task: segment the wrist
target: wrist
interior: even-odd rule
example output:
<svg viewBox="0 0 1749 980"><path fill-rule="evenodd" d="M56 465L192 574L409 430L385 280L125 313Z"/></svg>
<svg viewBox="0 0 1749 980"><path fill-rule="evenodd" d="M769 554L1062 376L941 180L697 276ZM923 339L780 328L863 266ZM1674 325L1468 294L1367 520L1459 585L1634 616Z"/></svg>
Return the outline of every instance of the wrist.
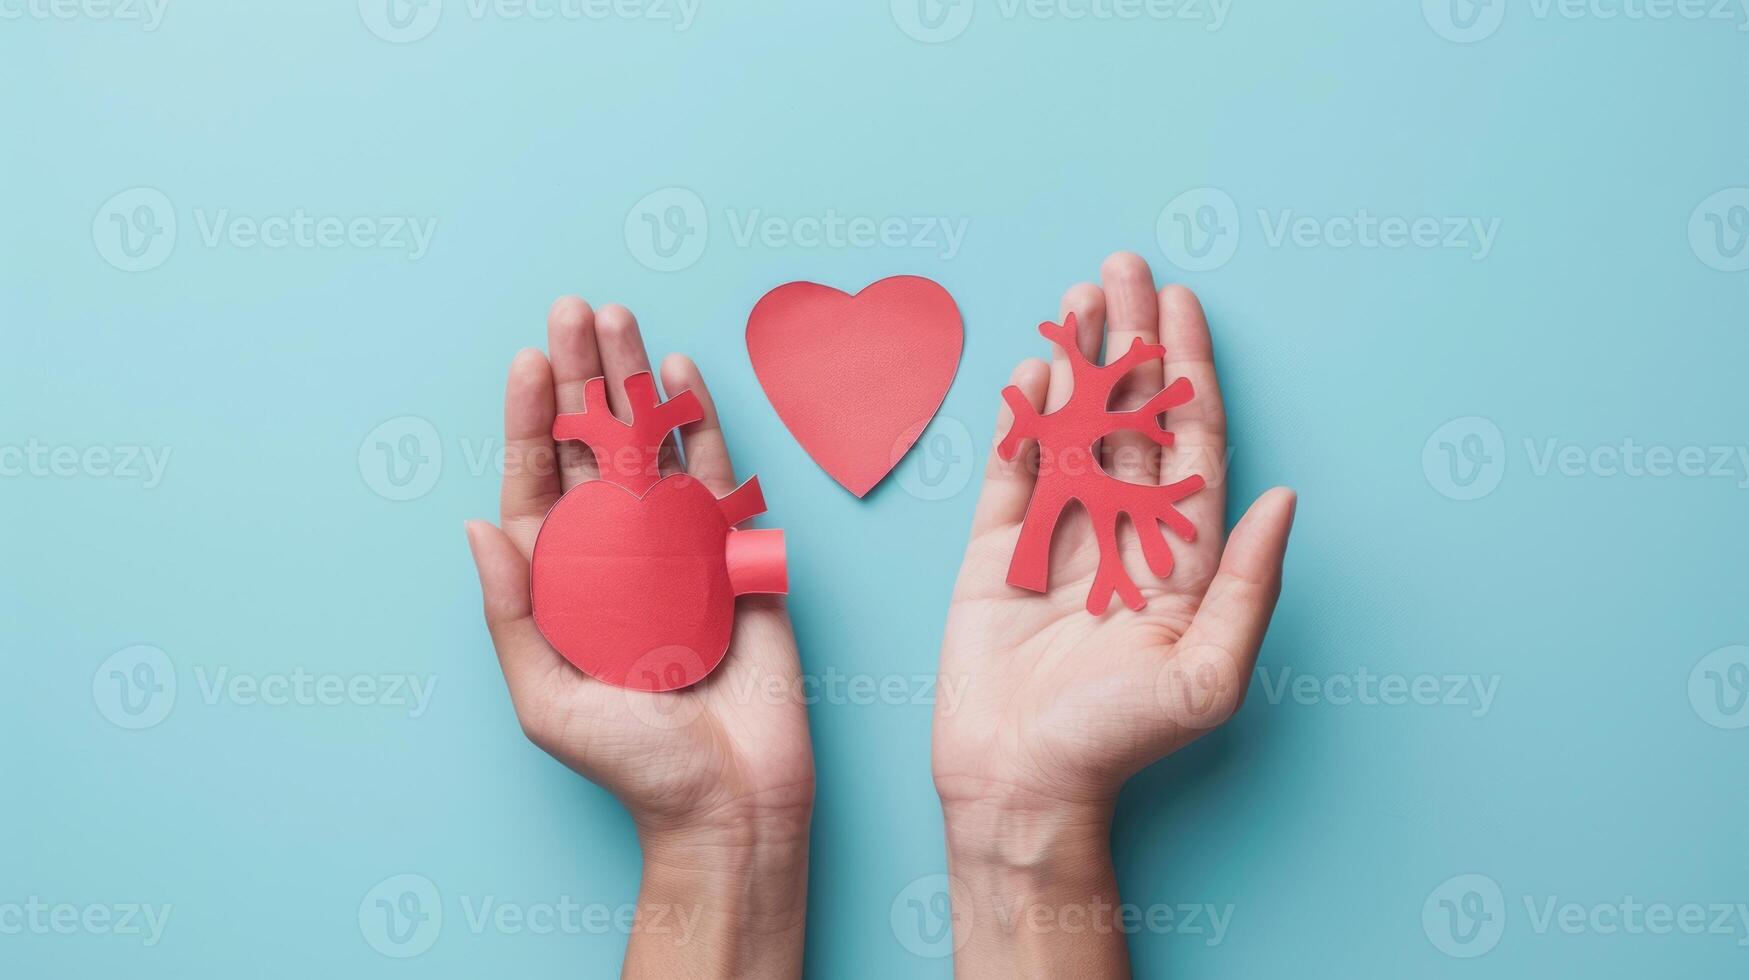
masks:
<svg viewBox="0 0 1749 980"><path fill-rule="evenodd" d="M1006 793L992 796L942 800L950 863L959 874L998 873L1011 880L1032 879L1041 882L1076 878L1093 858L1102 864L1109 862L1109 838L1114 801L1102 799L1066 800L1031 795Z"/></svg>
<svg viewBox="0 0 1749 980"><path fill-rule="evenodd" d="M1109 841L1113 801L1100 799L1066 800L1003 793L994 797L944 800L951 899L954 910L956 975L978 978L1031 975L1126 976L1127 954L1120 925L1120 904Z"/></svg>
<svg viewBox="0 0 1749 980"><path fill-rule="evenodd" d="M711 820L653 823L639 820L638 831L643 853L643 873L632 945L628 948L626 975L671 976L669 954L682 954L697 976L799 976L801 941L805 929L809 812L786 809L714 815Z"/></svg>
<svg viewBox="0 0 1749 980"><path fill-rule="evenodd" d="M800 894L800 890L787 888L790 882L806 878L812 806L793 808L737 808L733 813L717 812L706 818L678 822L641 820L637 821L646 884L681 883L721 898L721 911L754 920L763 908L780 914L790 911L780 899Z"/></svg>

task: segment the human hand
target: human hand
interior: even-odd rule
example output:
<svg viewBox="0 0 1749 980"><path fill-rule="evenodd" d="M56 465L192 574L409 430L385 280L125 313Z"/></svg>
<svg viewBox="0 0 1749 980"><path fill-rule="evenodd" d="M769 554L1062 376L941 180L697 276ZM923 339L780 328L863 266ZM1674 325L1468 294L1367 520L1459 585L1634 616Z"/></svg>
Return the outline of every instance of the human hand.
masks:
<svg viewBox="0 0 1749 980"><path fill-rule="evenodd" d="M549 357L527 348L511 364L505 403L505 463L499 528L483 521L468 522L467 532L481 581L486 618L518 718L531 742L618 797L634 818L646 858L638 921L648 924L659 914L670 925L694 921L683 952L649 932L635 932L626 963L627 975L799 975L814 773L806 710L801 699L771 692L800 692L798 652L781 597L757 595L739 597L729 652L717 670L690 688L661 694L617 688L583 674L551 647L535 627L529 591L529 565L540 524L561 493L598 475L593 456L576 443L554 444L551 433L556 413L582 411L586 380L605 375L611 407L625 420L624 378L651 369L636 322L629 310L611 305L596 312L580 299L568 296L554 303L548 318ZM691 388L703 407L703 419L682 428L679 452L670 440L661 454L663 475L685 471L720 498L735 487L735 477L714 405L695 364L672 354L661 365L661 385L669 394Z"/></svg>
<svg viewBox="0 0 1749 980"><path fill-rule="evenodd" d="M1109 824L1118 791L1129 776L1227 720L1242 698L1276 601L1296 497L1281 487L1262 495L1228 537L1224 533L1225 422L1206 320L1193 293L1172 285L1156 294L1146 262L1121 253L1103 263L1102 288L1084 283L1065 294L1062 312L1078 316L1080 349L1097 362L1103 341L1107 363L1122 355L1134 339L1166 345L1166 359L1143 362L1114 392L1111 411L1137 407L1174 378L1187 377L1195 389L1192 400L1167 414L1176 445L1162 451L1137 431L1109 437L1103 446L1107 472L1129 482L1159 486L1199 473L1211 484L1176 505L1197 528L1194 542L1171 541L1176 565L1163 581L1149 574L1134 533L1120 533L1126 566L1147 603L1140 613L1117 606L1097 617L1084 607L1100 556L1093 525L1080 507L1066 513L1051 544L1051 591L1040 595L1007 585L1006 578L1039 467L1066 463L1040 459L1032 443L1011 463L992 455L948 621L941 659L940 686L960 689L958 701L937 703L932 764L947 823L956 915L972 915L971 946L960 949L962 974L1039 969L1048 961L1028 959L1024 939L989 927L991 911L1017 893L1056 906L1082 904L1088 919L1117 900L1108 853ZM1031 359L1017 366L1012 380L1034 408L1049 413L1070 399L1070 365L1060 349L1049 364ZM1081 975L1121 974L1127 962L1121 942L1094 942L1078 950L1058 935L1037 955L1070 957ZM1013 414L1004 406L996 425L1000 437L1013 425Z"/></svg>

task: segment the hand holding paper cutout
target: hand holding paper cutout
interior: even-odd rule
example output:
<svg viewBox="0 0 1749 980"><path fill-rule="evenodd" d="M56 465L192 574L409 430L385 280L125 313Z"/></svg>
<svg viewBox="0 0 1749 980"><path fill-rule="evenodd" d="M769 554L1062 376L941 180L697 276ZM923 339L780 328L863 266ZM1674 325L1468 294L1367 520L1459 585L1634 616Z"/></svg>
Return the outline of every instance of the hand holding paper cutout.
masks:
<svg viewBox="0 0 1749 980"><path fill-rule="evenodd" d="M594 310L577 298L555 302L548 319L550 359L535 349L521 352L511 366L505 405L505 459L500 528L483 521L469 522L468 537L480 575L486 618L518 718L531 741L622 800L637 825L646 870L639 904L700 910L689 944L677 948L670 933L634 931L626 956L627 975L673 976L695 971L704 960L748 976L799 976L806 900L807 849L814 776L796 647L781 596L748 594L734 599L727 654L714 672L684 689L658 693L611 686L574 668L540 633L531 603L530 562L543 520L563 497L619 510L622 516L644 513L645 501L692 481L688 510L697 520L663 523L661 530L731 525L760 509L751 485L739 492L713 400L692 361L674 354L662 363L661 385L678 396L657 409L653 383L631 380L651 369L636 322L622 306ZM603 403L625 438L621 453L553 439L558 413L599 414ZM698 616L697 608L667 605L665 617ZM558 426L560 436L579 435L574 417ZM680 422L680 448L668 433L665 422ZM763 534L739 529L727 536Z"/></svg>
<svg viewBox="0 0 1749 980"><path fill-rule="evenodd" d="M1137 432L1160 447L1173 446L1173 434L1159 423L1161 415L1190 401L1194 394L1189 379L1179 377L1136 409L1108 410L1114 388L1142 362L1165 359L1165 348L1134 337L1128 350L1108 365L1098 366L1078 348L1076 313L1068 312L1062 324L1043 323L1038 330L1068 357L1071 388L1066 405L1048 414L1041 414L1018 386L1008 386L1002 394L1015 420L997 448L1002 460L1013 461L1024 440L1035 440L1041 458L1054 461L1041 467L1008 576L1008 583L1040 593L1048 589L1051 539L1069 503L1079 502L1092 520L1100 559L1087 601L1088 612L1103 615L1114 592L1133 610L1145 606L1141 593L1124 568L1118 540L1119 519L1128 517L1150 568L1159 579L1169 577L1175 560L1159 526L1163 523L1187 542L1195 541L1196 527L1173 505L1206 485L1199 473L1167 485L1133 483L1110 475L1097 463L1096 446L1120 432Z"/></svg>
<svg viewBox="0 0 1749 980"><path fill-rule="evenodd" d="M1139 257L1121 253L1105 261L1102 287L1084 283L1066 293L1053 361L1027 360L1017 367L994 431L1007 437L992 454L948 619L937 689L958 695L937 699L933 746L934 775L948 824L949 870L963 886L953 901L974 922L993 921L1013 899L999 885L1025 866L1039 889L1030 900L1055 907L1118 899L1109 853L1110 821L1118 792L1129 776L1223 722L1240 704L1274 606L1296 498L1285 488L1265 493L1225 537L1225 422L1206 321L1196 298L1181 286L1155 291L1151 271ZM1013 949L984 929L957 954L956 970L971 975L1125 975L1123 932L1089 929L1074 943ZM1116 521L1117 510L1135 514L1138 524L1159 518L1187 539L1170 550ZM1088 615L1115 592L1133 608ZM1095 491L1069 492L1103 465ZM1191 493L1199 473L1210 486Z"/></svg>
<svg viewBox="0 0 1749 980"><path fill-rule="evenodd" d="M555 441L578 440L590 446L601 478L569 490L544 518L530 566L535 623L548 642L580 670L616 686L647 691L671 691L695 684L717 667L727 650L737 594L787 592L783 534L775 530L734 530L766 508L756 477L719 500L693 476L660 476L660 449L672 429L701 420L704 410L690 389L659 403L651 375L646 371L626 378L623 389L631 420L619 421L608 406L605 378L592 378L584 384L584 412L558 415L552 428Z"/></svg>

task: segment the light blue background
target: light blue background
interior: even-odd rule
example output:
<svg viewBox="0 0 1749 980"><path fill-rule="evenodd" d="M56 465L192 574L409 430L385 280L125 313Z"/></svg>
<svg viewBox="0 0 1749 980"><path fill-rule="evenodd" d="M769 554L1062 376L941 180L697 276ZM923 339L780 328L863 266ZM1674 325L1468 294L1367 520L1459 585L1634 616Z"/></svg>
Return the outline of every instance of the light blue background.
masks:
<svg viewBox="0 0 1749 980"><path fill-rule="evenodd" d="M1539 931L1526 903L1749 903L1749 728L1721 648L1748 642L1745 465L1721 477L1539 473L1527 446L1738 446L1748 443L1749 275L1688 228L1749 194L1696 214L1714 192L1749 185L1749 36L1737 21L1571 17L1512 0L1493 34L1466 44L1441 36L1439 2L1233 3L1222 22L1043 18L980 0L964 32L935 44L909 37L885 2L703 2L693 23L476 17L451 0L430 36L395 44L371 33L355 2L171 0L158 27L81 14L64 21L4 0L1 24L0 446L10 447L0 577L0 902L170 903L161 943L110 935L0 934L0 972L10 976L594 976L616 971L625 937L473 933L462 901L630 903L638 881L636 840L617 803L522 740L481 622L461 521L496 513L496 474L472 461L497 438L503 370L517 347L542 343L545 306L564 291L636 309L654 349L690 351L716 389L741 471L760 475L793 561L795 620L808 673L928 676L977 486L968 458L946 469L972 485L932 502L891 481L861 503L834 487L789 438L756 387L741 342L746 311L773 284L809 278L852 289L897 272L939 278L966 314L966 355L935 432L987 441L998 389L1016 359L1045 352L1031 328L1111 250L1134 249L1206 300L1231 413L1233 511L1276 482L1303 494L1284 596L1262 660L1270 676L1477 675L1498 687L1488 711L1475 704L1343 704L1254 690L1236 722L1133 781L1114 834L1126 901L1232 907L1226 936L1143 932L1131 942L1139 974L1208 977L1740 976L1749 926L1701 936ZM939 816L929 777L929 707L837 703L812 711L819 772L808 959L814 977L947 976L949 961L915 956L888 914L907 884L945 869ZM435 674L431 707L207 704L199 683L221 667L235 674ZM1370 214L1500 219L1493 250L1273 246L1266 225L1286 212L1320 217ZM206 245L200 220L309 214L436 219L430 251ZM739 244L731 221L840 214L969 221L962 250ZM442 934L417 959L385 959L365 940L358 906L379 881L423 874L443 895ZM1236 252L1218 269L1175 273L1155 229L1163 207L1195 188L1217 188L1236 204ZM99 709L106 657L138 643L163 650L179 690L161 725L124 731ZM105 261L106 201L136 186L161 190L179 223L174 250L156 269L127 273ZM625 220L646 194L678 186L704 202L708 242L686 270L653 271ZM429 494L396 503L358 450L376 425L408 416L430 422L443 458ZM1464 873L1492 879L1501 938L1477 960L1441 953L1437 890ZM163 480L17 469L30 446L169 448ZM1455 500L1435 429L1477 415L1498 428L1491 494Z"/></svg>

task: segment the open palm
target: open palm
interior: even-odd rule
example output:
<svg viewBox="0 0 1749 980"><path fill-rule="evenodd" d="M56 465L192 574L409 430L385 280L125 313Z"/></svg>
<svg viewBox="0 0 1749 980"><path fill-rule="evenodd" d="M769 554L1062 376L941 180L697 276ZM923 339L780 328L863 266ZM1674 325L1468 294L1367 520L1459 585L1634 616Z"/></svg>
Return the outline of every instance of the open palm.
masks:
<svg viewBox="0 0 1749 980"><path fill-rule="evenodd" d="M575 443L554 444L551 434L556 413L582 411L586 380L605 375L611 407L625 421L624 378L651 369L636 322L624 307L607 306L597 313L578 298L555 302L548 320L550 358L531 348L518 354L510 369L505 406L505 470L501 498L501 527L471 521L467 531L482 583L486 618L520 722L531 740L561 761L617 795L641 825L739 824L753 819L795 823L804 836L815 781L795 641L781 598L745 595L738 600L730 651L719 668L699 684L665 694L625 690L588 677L561 657L540 634L531 615L529 564L542 519L564 491L598 476L594 458ZM713 402L694 363L676 354L662 363L661 383L670 394L690 388L701 401L703 418L682 428L679 452L670 444L662 454L662 475L687 471L720 498L735 487L735 477Z"/></svg>
<svg viewBox="0 0 1749 980"><path fill-rule="evenodd" d="M1196 394L1166 416L1176 444L1162 452L1140 432L1120 432L1103 442L1104 467L1122 480L1154 487L1199 474L1210 484L1177 505L1197 530L1194 542L1171 541L1176 565L1164 580L1154 577L1134 533L1120 533L1125 566L1147 605L1137 612L1118 605L1096 617L1085 606L1100 558L1093 523L1079 506L1067 511L1051 543L1049 592L1041 594L1017 589L1005 581L1039 469L1038 446L1029 444L1012 463L992 455L948 621L941 661L941 687L959 694L938 700L933 746L936 783L946 806L995 798L1107 805L1128 776L1221 723L1238 707L1279 592L1282 562L1295 503L1292 491L1274 489L1259 499L1227 539L1224 506L1225 423L1206 320L1194 295L1180 286L1156 292L1148 265L1137 256L1118 253L1104 262L1101 287L1083 283L1064 295L1062 314L1075 314L1082 354L1112 363L1135 341L1166 345L1166 359L1142 362L1114 392L1110 411L1136 408L1176 377L1188 378ZM1070 359L1058 349L1051 363L1031 359L1016 367L1012 380L1033 408L1048 414L1069 403L1072 388ZM996 424L999 438L1013 425L1013 414L1004 407Z"/></svg>

